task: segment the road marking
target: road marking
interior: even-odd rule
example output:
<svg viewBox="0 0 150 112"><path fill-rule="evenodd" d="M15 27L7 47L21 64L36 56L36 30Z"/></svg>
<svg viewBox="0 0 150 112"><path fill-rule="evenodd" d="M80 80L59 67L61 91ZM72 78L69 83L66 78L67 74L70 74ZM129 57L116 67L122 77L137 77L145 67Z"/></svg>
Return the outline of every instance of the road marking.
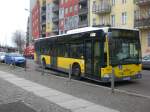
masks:
<svg viewBox="0 0 150 112"><path fill-rule="evenodd" d="M52 102L66 109L68 109L72 111L73 112L119 112L119 111L112 109L110 109L110 108L95 104L95 103L90 102L86 100L81 99L65 93L58 91L54 89L49 88L34 82L27 80L23 78L20 78L15 75L8 73L0 71L0 78L21 88L29 92L31 92L37 96L39 96Z"/></svg>

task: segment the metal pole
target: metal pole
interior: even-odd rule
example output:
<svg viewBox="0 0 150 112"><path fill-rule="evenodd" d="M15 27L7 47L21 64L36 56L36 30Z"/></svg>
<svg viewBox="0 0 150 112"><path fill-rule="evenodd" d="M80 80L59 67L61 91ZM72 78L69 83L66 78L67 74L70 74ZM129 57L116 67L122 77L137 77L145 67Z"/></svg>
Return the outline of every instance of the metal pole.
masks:
<svg viewBox="0 0 150 112"><path fill-rule="evenodd" d="M111 81L111 92L114 93L115 82L114 77L114 68L112 68Z"/></svg>
<svg viewBox="0 0 150 112"><path fill-rule="evenodd" d="M42 70L41 75L44 75L44 65L42 63Z"/></svg>
<svg viewBox="0 0 150 112"><path fill-rule="evenodd" d="M15 67L15 61L13 61L13 70Z"/></svg>
<svg viewBox="0 0 150 112"><path fill-rule="evenodd" d="M27 68L27 60L25 58L24 68L25 72Z"/></svg>
<svg viewBox="0 0 150 112"><path fill-rule="evenodd" d="M72 65L70 63L69 68L69 81L71 81L72 68Z"/></svg>

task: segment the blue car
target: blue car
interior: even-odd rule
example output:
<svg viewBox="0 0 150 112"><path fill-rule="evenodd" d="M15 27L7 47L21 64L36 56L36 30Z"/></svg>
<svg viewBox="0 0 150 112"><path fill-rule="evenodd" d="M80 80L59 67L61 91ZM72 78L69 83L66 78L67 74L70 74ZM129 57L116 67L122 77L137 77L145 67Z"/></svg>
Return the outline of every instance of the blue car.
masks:
<svg viewBox="0 0 150 112"><path fill-rule="evenodd" d="M24 58L21 54L17 53L7 53L5 56L5 63L8 64L22 65L24 65L26 61L25 56Z"/></svg>

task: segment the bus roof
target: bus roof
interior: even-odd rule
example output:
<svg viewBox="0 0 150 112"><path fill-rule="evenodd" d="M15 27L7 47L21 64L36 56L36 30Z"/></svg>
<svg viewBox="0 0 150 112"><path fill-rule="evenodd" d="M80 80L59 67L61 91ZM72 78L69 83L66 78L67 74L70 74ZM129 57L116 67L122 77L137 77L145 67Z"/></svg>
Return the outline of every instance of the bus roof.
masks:
<svg viewBox="0 0 150 112"><path fill-rule="evenodd" d="M85 28L80 28L72 30L67 31L67 33L65 34L60 35L56 35L48 37L35 39L36 40L45 39L46 38L59 37L67 35L75 34L87 32L99 30L105 31L103 32L107 33L109 29L109 28L116 29L120 29L129 30L140 31L137 29L125 28L111 27L83 27Z"/></svg>

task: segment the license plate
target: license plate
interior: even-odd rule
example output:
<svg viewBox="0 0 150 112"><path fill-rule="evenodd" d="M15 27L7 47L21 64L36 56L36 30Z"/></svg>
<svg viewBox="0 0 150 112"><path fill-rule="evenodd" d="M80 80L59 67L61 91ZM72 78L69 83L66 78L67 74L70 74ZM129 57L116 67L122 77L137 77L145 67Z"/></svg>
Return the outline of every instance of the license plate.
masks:
<svg viewBox="0 0 150 112"><path fill-rule="evenodd" d="M131 78L130 77L127 77L123 78L123 80L131 80Z"/></svg>

